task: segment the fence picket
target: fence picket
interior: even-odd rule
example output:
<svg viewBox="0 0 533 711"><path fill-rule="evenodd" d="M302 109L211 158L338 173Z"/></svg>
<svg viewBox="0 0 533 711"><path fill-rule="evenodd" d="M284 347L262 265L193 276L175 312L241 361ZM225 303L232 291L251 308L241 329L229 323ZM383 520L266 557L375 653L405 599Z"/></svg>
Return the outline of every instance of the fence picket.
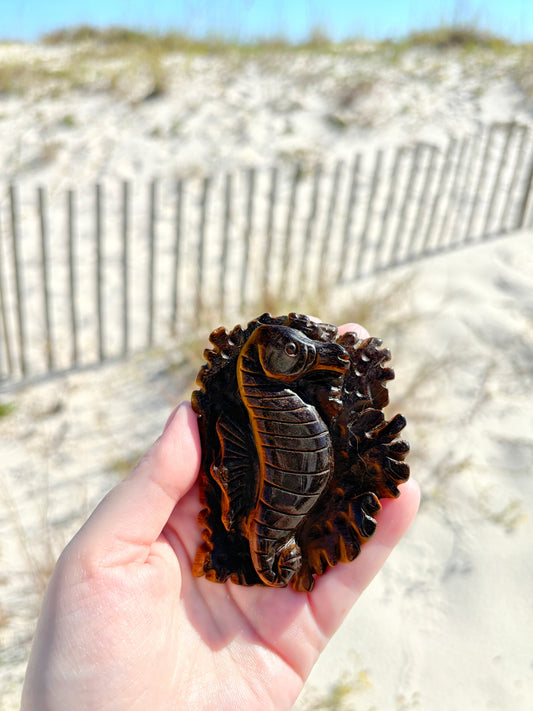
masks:
<svg viewBox="0 0 533 711"><path fill-rule="evenodd" d="M277 203L278 181L278 170L277 166L273 166L271 170L270 181L270 187L268 208L266 234L265 257L265 269L263 275L263 296L266 303L272 294L271 289L271 281L269 277L273 270L273 265L272 261L273 257L273 248L275 212L275 207Z"/></svg>
<svg viewBox="0 0 533 711"><path fill-rule="evenodd" d="M376 244L375 257L373 268L374 271L385 268L385 263L382 258L389 229L390 221L392 216L398 188L398 180L401 164L406 151L405 147L401 146L396 149L393 166L390 178L388 194L385 203L385 207L382 218L380 227L379 238Z"/></svg>
<svg viewBox="0 0 533 711"><path fill-rule="evenodd" d="M526 141L528 137L528 131L526 127L522 125L518 127L517 132L520 136L516 150L514 165L505 203L503 209L499 229L502 232L512 229L508 227L510 218L518 187L519 176L524 162L524 157L526 154Z"/></svg>
<svg viewBox="0 0 533 711"><path fill-rule="evenodd" d="M50 308L49 276L48 233L45 192L43 187L39 187L37 192L40 229L41 263L41 279L42 289L45 333L44 346L47 367L50 372L54 370L55 366L52 328Z"/></svg>
<svg viewBox="0 0 533 711"><path fill-rule="evenodd" d="M18 332L17 330L19 353L19 365L22 376L26 376L28 372L26 349L26 340L24 318L22 267L19 250L20 235L19 230L17 192L15 185L11 184L9 187L9 198L11 221L13 272L15 279L15 300Z"/></svg>
<svg viewBox="0 0 533 711"><path fill-rule="evenodd" d="M450 138L445 152L442 159L440 173L438 183L436 187L432 204L430 215L422 243L422 252L430 252L432 249L430 245L432 232L435 226L435 222L438 215L440 205L442 201L445 189L448 173L451 167L457 143L456 139ZM432 248L435 249L435 244Z"/></svg>
<svg viewBox="0 0 533 711"><path fill-rule="evenodd" d="M4 346L5 354L6 368L4 368L0 361L0 380L4 375L8 377L13 374L13 359L11 349L10 331L8 326L7 317L6 290L4 282L5 277L4 270L3 241L3 237L2 224L0 219L0 321L2 328L2 341ZM3 352L0 347L0 354Z"/></svg>
<svg viewBox="0 0 533 711"><path fill-rule="evenodd" d="M70 188L67 192L67 232L68 288L69 311L71 339L71 355L70 366L75 368L78 364L79 358L78 328L76 279L74 242L75 238L75 210L74 191Z"/></svg>
<svg viewBox="0 0 533 711"><path fill-rule="evenodd" d="M325 227L321 236L319 269L320 273L319 278L319 285L323 288L326 286L329 275L329 269L328 269L330 253L331 236L341 177L344 167L344 161L340 160L336 162L333 176L331 184Z"/></svg>
<svg viewBox="0 0 533 711"><path fill-rule="evenodd" d="M130 186L127 180L122 182L122 222L121 226L122 246L122 345L122 352L123 356L127 355L130 347L129 322L129 263L130 259L129 250L129 226L130 204Z"/></svg>
<svg viewBox="0 0 533 711"><path fill-rule="evenodd" d="M293 252L293 226L297 203L297 198L298 190L301 181L302 169L300 165L296 164L294 168L290 188L290 195L286 221L284 247L283 251L281 273L281 281L282 285L287 283L287 279L291 266L290 262Z"/></svg>
<svg viewBox="0 0 533 711"><path fill-rule="evenodd" d="M102 270L103 266L102 243L102 204L103 200L102 191L102 186L96 183L95 190L95 276L97 307L97 317L96 321L98 352L98 358L101 363L105 359L104 344L104 327L103 304L103 277Z"/></svg>
<svg viewBox="0 0 533 711"><path fill-rule="evenodd" d="M353 162L350 181L350 186L345 209L345 214L342 243L337 275L337 282L342 281L345 276L348 266L348 254L350 243L351 230L353 218L353 213L355 206L357 182L360 170L361 160L362 162L361 154L357 154Z"/></svg>
<svg viewBox="0 0 533 711"><path fill-rule="evenodd" d="M477 211L480 204L480 197L483 191L486 178L486 166L489 160L495 133L495 124L491 125L486 139L485 146L479 168L478 178L473 198L470 214L467 225L466 234L466 241L472 241L474 238L472 231L475 220L476 222Z"/></svg>
<svg viewBox="0 0 533 711"><path fill-rule="evenodd" d="M256 172L254 168L248 168L247 175L248 189L247 194L246 221L243 238L243 258L241 270L240 299L241 309L244 308L246 301L246 294L250 256L250 248L253 220L254 202L254 198L256 179Z"/></svg>
<svg viewBox="0 0 533 711"><path fill-rule="evenodd" d="M462 236L459 231L460 223L463 216L466 201L465 196L467 193L469 175L471 174L475 158L477 145L474 137L467 139L463 163L464 167L461 174L457 176L457 187L455 203L454 204L455 208L451 216L451 225L448 242L449 246L457 246L461 241Z"/></svg>
<svg viewBox="0 0 533 711"><path fill-rule="evenodd" d="M149 210L148 239L148 253L149 251L147 282L148 286L148 293L147 346L152 347L154 342L155 298L155 270L156 248L156 231L157 209L157 180L152 180L150 184L149 195Z"/></svg>
<svg viewBox="0 0 533 711"><path fill-rule="evenodd" d="M176 186L176 197L174 221L174 235L173 264L171 280L171 333L174 337L177 332L180 312L179 309L180 287L180 272L181 252L183 213L183 179L178 179Z"/></svg>
<svg viewBox="0 0 533 711"><path fill-rule="evenodd" d="M526 227L526 220L530 198L530 194L532 194L533 176L533 151L530 159L530 163L525 184L525 188L518 212L518 216L516 224L516 229L518 229Z"/></svg>
<svg viewBox="0 0 533 711"><path fill-rule="evenodd" d="M468 225L465 218L468 205L474 198L474 194L470 185L470 180L474 173L475 165L478 158L481 145L481 136L476 133L471 142L470 153L467 165L464 174L464 180L461 189L461 195L464 195L464 205L458 205L456 217L452 230L452 236L457 235L455 242L460 245L467 240L468 234L467 235ZM460 223L462 219L464 223L464 229L460 232Z"/></svg>
<svg viewBox="0 0 533 711"><path fill-rule="evenodd" d="M412 224L410 233L407 240L406 253L406 260L412 259L415 252L414 248L418 235L421 234L421 228L424 218L424 211L428 204L435 173L435 165L438 153L437 147L433 145L424 146L429 151L430 155L423 178L423 186L419 197L418 206Z"/></svg>
<svg viewBox="0 0 533 711"><path fill-rule="evenodd" d="M232 216L232 177L231 173L227 173L225 182L224 205L224 217L222 237L222 249L220 275L220 280L219 293L221 316L223 318L226 312L226 296L228 267L229 245L229 238Z"/></svg>
<svg viewBox="0 0 533 711"><path fill-rule="evenodd" d="M409 207L413 198L414 186L418 171L418 167L421 148L421 144L417 143L413 149L410 149L410 155L411 159L408 177L404 190L402 203L395 234L392 245L392 250L389 256L389 264L398 264L401 262L400 255L400 248L407 217Z"/></svg>
<svg viewBox="0 0 533 711"><path fill-rule="evenodd" d="M454 169L451 173L450 185L445 198L445 206L436 244L438 249L444 249L449 246L453 240L453 235L449 229L454 213L454 209L459 201L458 188L462 168L468 153L469 143L469 137L465 137L460 140Z"/></svg>
<svg viewBox="0 0 533 711"><path fill-rule="evenodd" d="M198 240L197 260L197 281L196 304L197 318L202 318L204 307L204 283L205 271L204 267L205 259L205 250L207 214L209 196L211 181L211 177L205 177L202 182L202 188L200 204L200 214Z"/></svg>
<svg viewBox="0 0 533 711"><path fill-rule="evenodd" d="M490 234L490 227L500 186L501 179L508 157L509 147L513 132L514 124L509 124L504 130L505 140L502 148L494 181L486 213L486 216L483 228L483 233L485 236Z"/></svg>
<svg viewBox="0 0 533 711"><path fill-rule="evenodd" d="M309 274L309 268L313 237L316 220L320 186L322 175L322 165L318 163L314 167L312 192L305 232L302 254L300 261L300 267L298 271L296 280L299 284L303 282L307 290L310 285Z"/></svg>
<svg viewBox="0 0 533 711"><path fill-rule="evenodd" d="M359 240L359 248L355 265L355 277L358 278L361 276L364 257L367 249L368 237L371 224L372 211L378 186L382 163L383 154L382 150L378 150L375 161L368 200L364 225Z"/></svg>

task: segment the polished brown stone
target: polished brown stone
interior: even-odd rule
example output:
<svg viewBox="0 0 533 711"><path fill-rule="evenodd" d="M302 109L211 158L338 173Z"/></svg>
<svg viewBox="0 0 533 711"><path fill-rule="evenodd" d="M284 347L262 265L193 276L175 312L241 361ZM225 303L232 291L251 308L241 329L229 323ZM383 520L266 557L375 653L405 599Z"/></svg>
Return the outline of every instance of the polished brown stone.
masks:
<svg viewBox="0 0 533 711"><path fill-rule="evenodd" d="M380 498L399 496L398 484L408 479L409 469L404 460L410 446L396 437L406 424L401 414L387 421L381 409L389 402L385 383L395 375L386 364L391 355L377 338L360 339L354 332L339 336L335 326L315 322L306 316L293 313L276 318L267 313L249 323L245 330L237 325L230 333L219 327L209 336L214 348L205 351L206 364L200 370L191 403L199 418L203 454L199 496L204 507L199 517L204 539L193 563L193 574L218 582L231 581L245 585L260 584L311 591L316 577L338 563L352 561L375 529Z"/></svg>

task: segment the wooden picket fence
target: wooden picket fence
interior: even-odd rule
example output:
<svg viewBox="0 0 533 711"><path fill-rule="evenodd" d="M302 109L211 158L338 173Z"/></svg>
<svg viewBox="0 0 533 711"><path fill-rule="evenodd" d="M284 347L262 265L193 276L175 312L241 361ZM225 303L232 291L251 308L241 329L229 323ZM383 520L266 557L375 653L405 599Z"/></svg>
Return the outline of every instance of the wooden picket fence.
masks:
<svg viewBox="0 0 533 711"><path fill-rule="evenodd" d="M445 146L417 143L355 155L350 161L239 170L211 176L154 180L148 185L107 181L62 192L10 184L0 197L0 382L5 386L88 366L168 343L209 313L214 322L279 298L291 299L339 284L358 281L374 273L532 226L533 141L528 127L512 123L490 125L462 138L451 137Z"/></svg>

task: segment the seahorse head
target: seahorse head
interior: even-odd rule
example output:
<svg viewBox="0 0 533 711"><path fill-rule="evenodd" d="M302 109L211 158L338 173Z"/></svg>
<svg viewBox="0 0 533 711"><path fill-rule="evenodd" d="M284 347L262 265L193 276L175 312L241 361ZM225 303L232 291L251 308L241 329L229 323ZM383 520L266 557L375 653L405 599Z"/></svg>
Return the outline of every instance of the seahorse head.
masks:
<svg viewBox="0 0 533 711"><path fill-rule="evenodd" d="M333 342L325 342L312 340L299 331L286 326L268 325L262 325L254 331L249 340L249 345L255 345L259 361L266 376L273 379L287 381L293 381L314 370L327 370L341 373L345 373L349 365L349 356L343 347Z"/></svg>

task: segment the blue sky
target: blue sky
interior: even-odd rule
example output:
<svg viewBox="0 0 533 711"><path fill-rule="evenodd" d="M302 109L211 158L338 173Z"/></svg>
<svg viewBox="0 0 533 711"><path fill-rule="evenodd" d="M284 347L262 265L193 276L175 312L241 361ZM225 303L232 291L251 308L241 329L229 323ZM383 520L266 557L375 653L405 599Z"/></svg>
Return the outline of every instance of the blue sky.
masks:
<svg viewBox="0 0 533 711"><path fill-rule="evenodd" d="M43 33L62 27L86 23L102 26L116 24L151 30L182 30L201 36L211 33L244 40L260 36L283 35L296 40L304 38L315 26L324 29L335 39L362 35L374 38L400 36L414 29L433 27L442 23L473 22L482 29L489 29L517 41L533 41L533 0L390 0L254 0L93 0L85 3L63 0L0 0L0 38L33 40Z"/></svg>

